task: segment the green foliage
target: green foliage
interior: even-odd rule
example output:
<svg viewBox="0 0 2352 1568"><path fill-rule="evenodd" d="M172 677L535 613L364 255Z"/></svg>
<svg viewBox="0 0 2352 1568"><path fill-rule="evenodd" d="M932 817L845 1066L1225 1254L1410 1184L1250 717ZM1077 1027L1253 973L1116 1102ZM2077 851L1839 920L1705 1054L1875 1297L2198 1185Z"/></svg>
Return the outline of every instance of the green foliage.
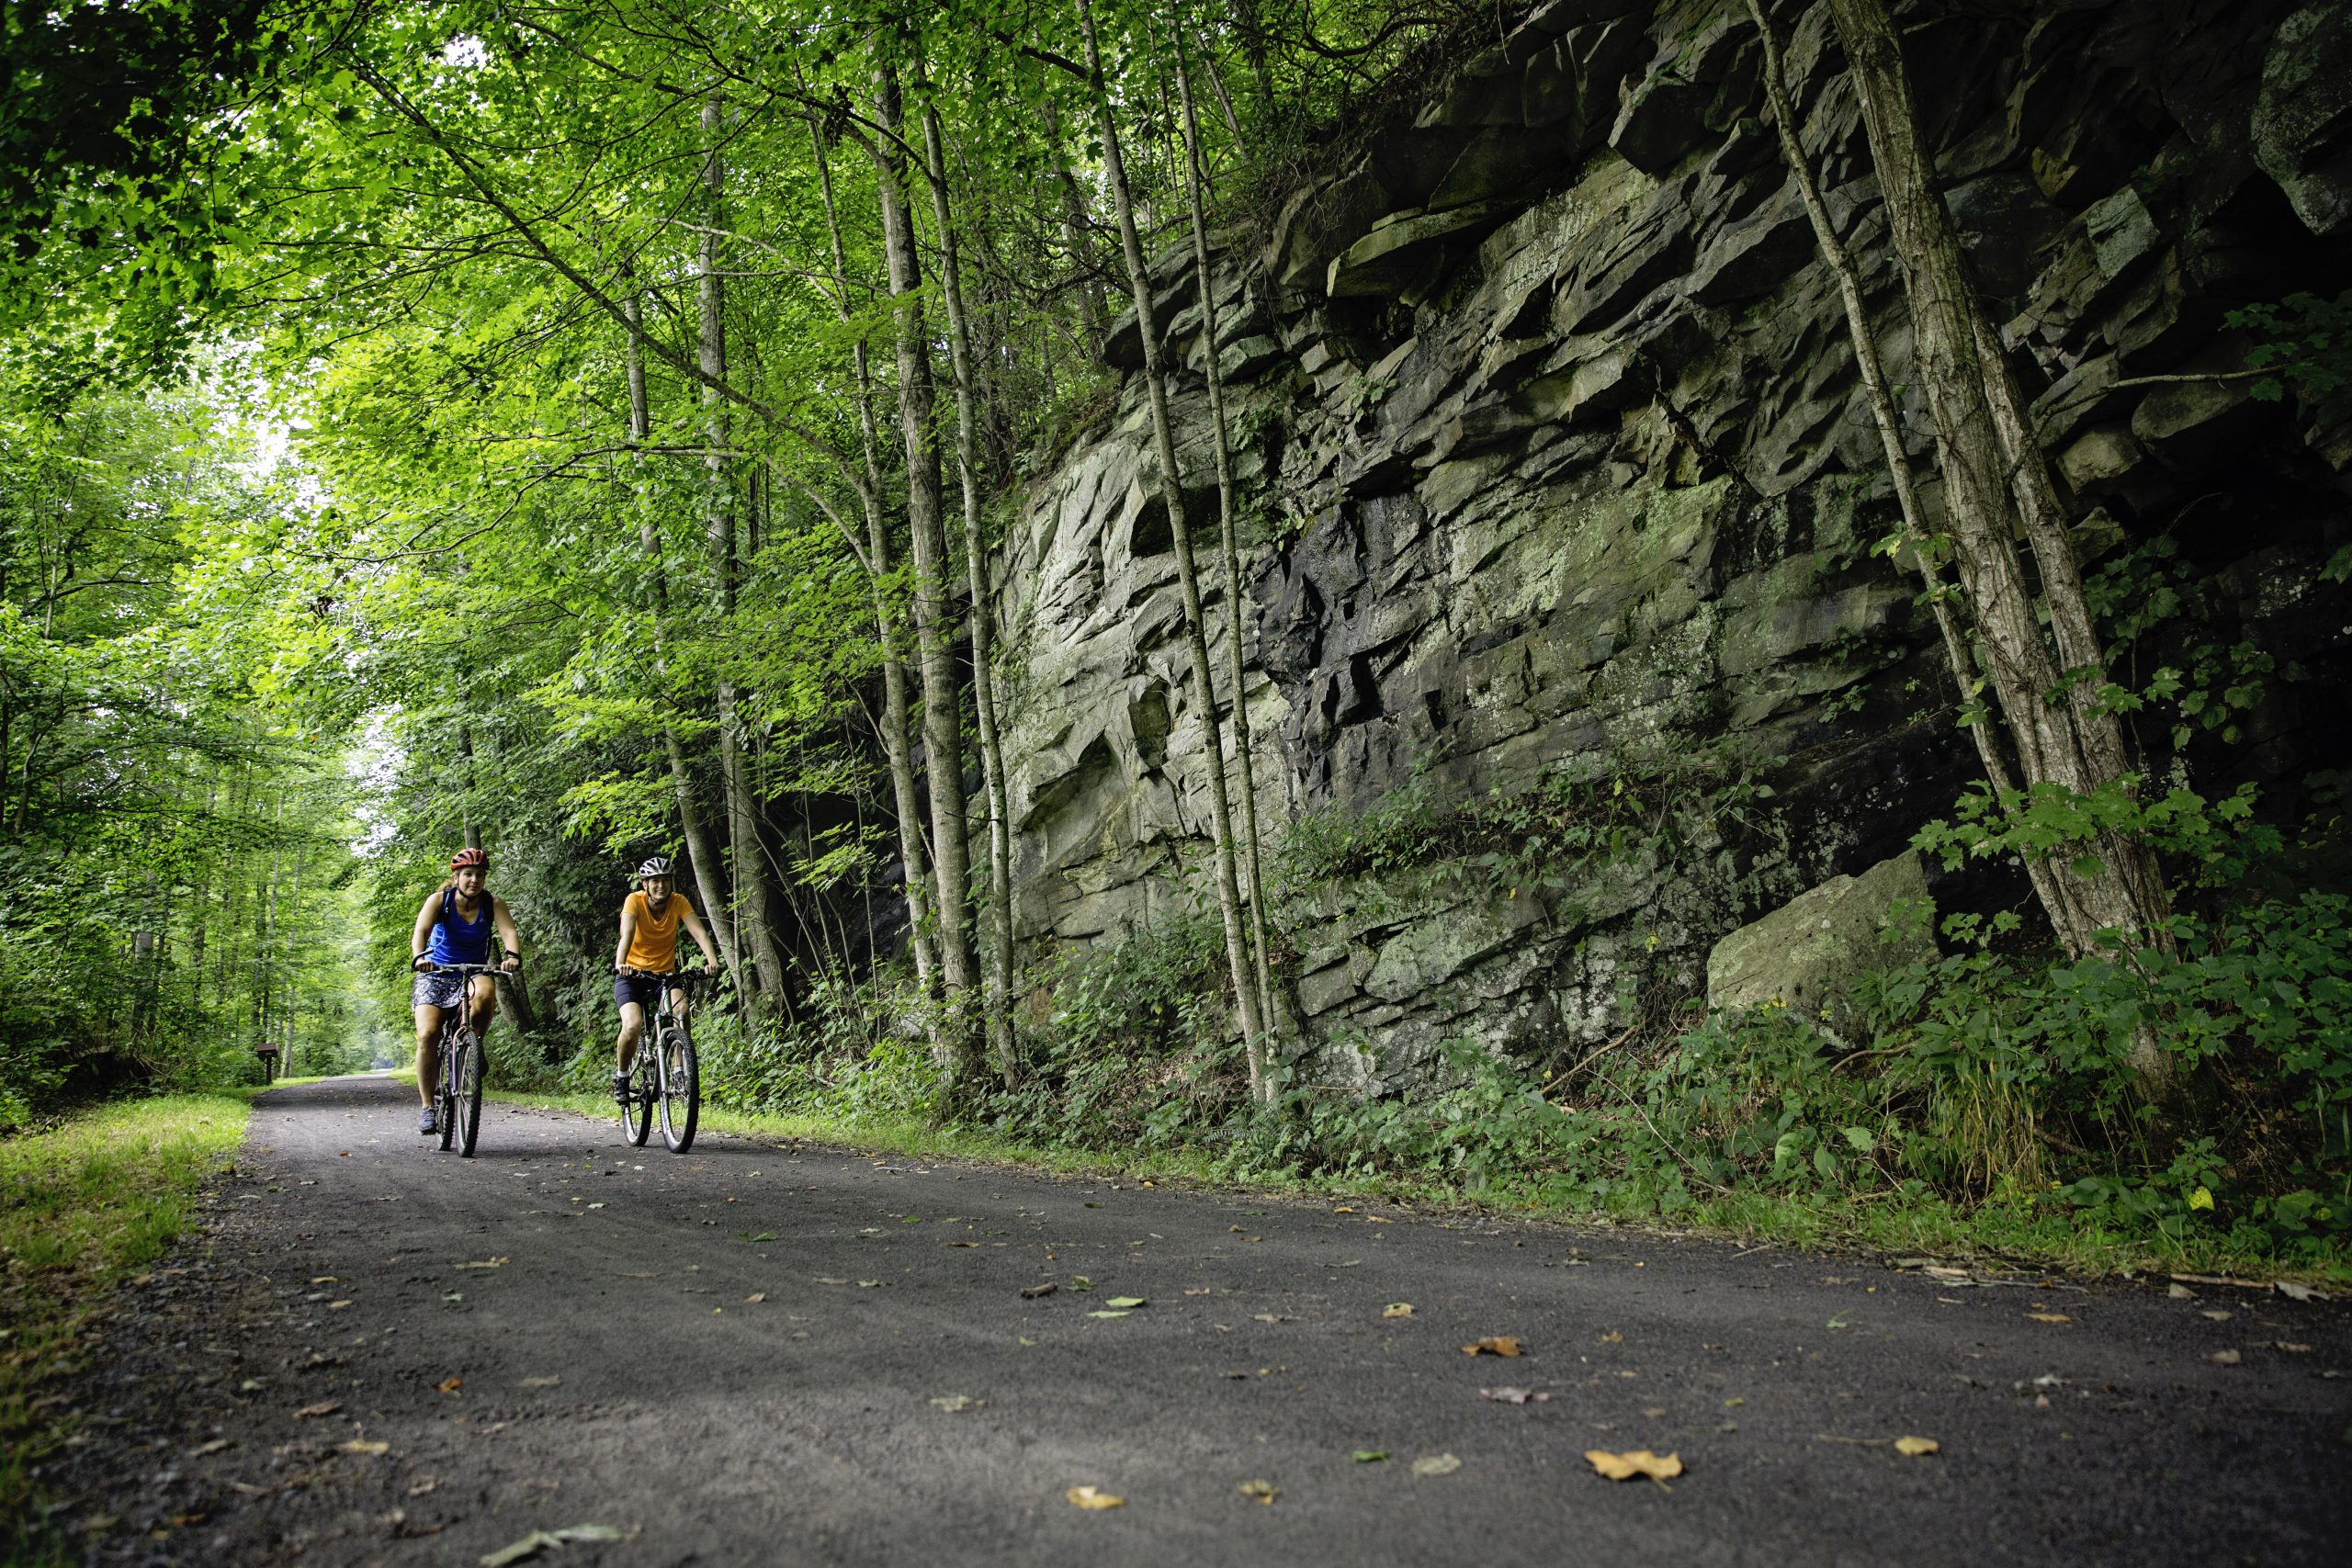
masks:
<svg viewBox="0 0 2352 1568"><path fill-rule="evenodd" d="M2352 388L2352 290L2329 300L2308 293L2293 294L2276 303L2251 304L2225 314L2224 326L2256 334L2259 340L2246 355L2248 367L2276 371L2255 381L2251 393L2257 400L2278 401L2291 394L2309 408L2326 405Z"/></svg>

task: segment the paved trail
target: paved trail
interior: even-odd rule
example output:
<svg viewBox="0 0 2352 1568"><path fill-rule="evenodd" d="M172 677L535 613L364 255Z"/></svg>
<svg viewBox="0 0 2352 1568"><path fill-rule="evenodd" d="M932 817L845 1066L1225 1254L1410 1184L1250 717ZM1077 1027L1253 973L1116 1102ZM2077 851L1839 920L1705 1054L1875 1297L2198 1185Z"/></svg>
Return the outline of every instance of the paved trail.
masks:
<svg viewBox="0 0 2352 1568"><path fill-rule="evenodd" d="M52 1477L102 1562L468 1564L535 1531L597 1525L635 1534L546 1550L555 1564L1329 1564L2339 1562L2352 1521L2352 1314L2238 1290L1962 1283L1861 1260L1654 1236L1082 1181L706 1135L689 1156L625 1149L610 1122L492 1107L471 1162L414 1136L409 1093L383 1080L345 1079L266 1096L206 1239L129 1297L80 1395L92 1436ZM1591 1449L1676 1450L1689 1470L1670 1486L1599 1480L1580 1455ZM1080 1484L1125 1496L1122 1509L1081 1512L1064 1497ZM1464 1355L1487 1336L1517 1336L1521 1358ZM1939 1454L1902 1458L1891 1438L1933 1437ZM1550 1395L1521 1405L1480 1397L1507 1384ZM1149 1305L1108 1318L1106 1300L1132 1294ZM1450 1473L1416 1475L1413 1461L1449 1455Z"/></svg>

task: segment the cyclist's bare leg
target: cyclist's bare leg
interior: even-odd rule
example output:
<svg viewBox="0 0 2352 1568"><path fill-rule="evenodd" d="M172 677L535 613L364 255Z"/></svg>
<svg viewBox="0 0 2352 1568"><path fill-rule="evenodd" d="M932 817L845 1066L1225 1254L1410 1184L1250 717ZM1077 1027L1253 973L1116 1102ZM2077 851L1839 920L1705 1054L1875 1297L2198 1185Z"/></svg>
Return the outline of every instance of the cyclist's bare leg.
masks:
<svg viewBox="0 0 2352 1568"><path fill-rule="evenodd" d="M430 1108L435 1102L439 1064L438 1043L444 1010L431 1005L420 1005L413 1009L417 1039L416 1074L421 1104Z"/></svg>
<svg viewBox="0 0 2352 1568"><path fill-rule="evenodd" d="M616 1055L616 1071L625 1073L630 1070L637 1044L643 1032L645 1018L643 1006L634 1001L620 1005L620 1025Z"/></svg>
<svg viewBox="0 0 2352 1568"><path fill-rule="evenodd" d="M473 976L471 980L468 1019L477 1036L485 1036L497 1010L495 983L486 975Z"/></svg>

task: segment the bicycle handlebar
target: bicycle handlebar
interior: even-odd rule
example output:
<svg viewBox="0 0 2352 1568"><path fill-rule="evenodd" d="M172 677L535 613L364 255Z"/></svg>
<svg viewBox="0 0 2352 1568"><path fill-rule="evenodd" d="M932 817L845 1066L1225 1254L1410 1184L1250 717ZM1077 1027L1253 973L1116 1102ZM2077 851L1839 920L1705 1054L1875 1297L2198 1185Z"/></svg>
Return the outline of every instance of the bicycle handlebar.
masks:
<svg viewBox="0 0 2352 1568"><path fill-rule="evenodd" d="M629 978L658 981L683 987L700 983L708 978L708 971L700 969L685 969L665 972L644 970L629 966L616 966L615 973Z"/></svg>
<svg viewBox="0 0 2352 1568"><path fill-rule="evenodd" d="M408 970L412 974L433 974L457 976L469 978L480 975L489 975L494 978L512 978L514 972L491 964L433 964L419 970L413 959Z"/></svg>

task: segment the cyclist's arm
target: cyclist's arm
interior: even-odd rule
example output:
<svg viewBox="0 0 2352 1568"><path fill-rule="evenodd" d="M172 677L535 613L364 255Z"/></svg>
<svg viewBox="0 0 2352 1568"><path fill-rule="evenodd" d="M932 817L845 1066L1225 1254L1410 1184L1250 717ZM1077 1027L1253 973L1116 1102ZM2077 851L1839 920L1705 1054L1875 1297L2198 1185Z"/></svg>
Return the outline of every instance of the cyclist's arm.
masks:
<svg viewBox="0 0 2352 1568"><path fill-rule="evenodd" d="M492 912L494 923L506 955L506 968L518 967L521 960L521 947L518 931L507 906L503 899L492 896Z"/></svg>
<svg viewBox="0 0 2352 1568"><path fill-rule="evenodd" d="M413 928L411 968L424 956L430 945L434 928L438 922L441 890L437 889L424 899Z"/></svg>
<svg viewBox="0 0 2352 1568"><path fill-rule="evenodd" d="M687 932L692 935L708 965L716 968L719 962L712 941L693 905L689 902L681 906L681 924Z"/></svg>
<svg viewBox="0 0 2352 1568"><path fill-rule="evenodd" d="M637 922L636 908L633 901L625 901L620 918L619 935L614 961L614 968L616 973L628 968L628 956L635 936Z"/></svg>

